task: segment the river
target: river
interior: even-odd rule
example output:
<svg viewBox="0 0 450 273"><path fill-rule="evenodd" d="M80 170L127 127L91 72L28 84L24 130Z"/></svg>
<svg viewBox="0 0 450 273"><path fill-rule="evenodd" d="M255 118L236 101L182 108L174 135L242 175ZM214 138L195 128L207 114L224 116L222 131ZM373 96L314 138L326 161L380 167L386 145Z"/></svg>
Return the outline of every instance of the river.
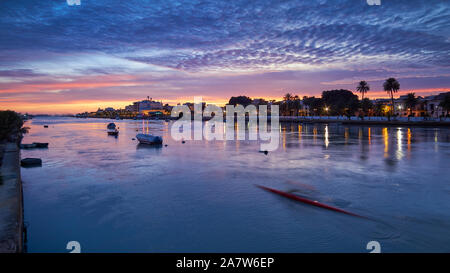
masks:
<svg viewBox="0 0 450 273"><path fill-rule="evenodd" d="M138 129L142 131L143 121L126 120L114 121L121 131L117 138L106 134L106 124L112 120L39 117L25 123L31 128L22 143L49 142L49 149L22 150L22 157L38 157L43 159L42 167L22 168L25 220L28 227L28 252L68 252L65 245L70 241L79 241L82 252L370 252L365 247L370 240L380 242L381 252L450 252L450 128L437 128L399 127L282 123L280 130L280 148L265 155L259 152L259 142L246 140L238 141L175 141L170 136L170 121L149 121L148 128L151 133L163 136L165 146L155 148L139 145L134 139ZM257 188L256 184L296 193L313 200L369 217L370 221L296 202Z"/></svg>

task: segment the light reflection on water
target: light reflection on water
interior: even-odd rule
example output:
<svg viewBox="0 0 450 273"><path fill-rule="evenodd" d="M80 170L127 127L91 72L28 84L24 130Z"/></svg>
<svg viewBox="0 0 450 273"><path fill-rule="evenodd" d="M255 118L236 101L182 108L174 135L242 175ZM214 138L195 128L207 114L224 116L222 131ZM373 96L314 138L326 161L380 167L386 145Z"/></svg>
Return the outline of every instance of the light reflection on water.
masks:
<svg viewBox="0 0 450 273"><path fill-rule="evenodd" d="M379 240L383 252L410 251L450 251L450 172L448 166L450 155L450 143L449 130L444 128L371 127L316 124L280 124L280 149L265 155L259 152L259 143L252 141L188 141L184 144L171 140L169 123L162 121L149 121L149 133L162 135L167 146L158 148L139 145L132 139L143 126L142 121L114 121L121 130L117 138L106 135L106 126L110 119L35 118L28 125L32 129L22 143L49 142L49 149L23 150L22 157L39 157L43 159L43 168L21 169L24 185L25 219L28 223L28 251L33 252L66 252L65 246L68 241L79 241L84 252L110 251L156 252L368 252L365 248L368 241ZM293 190L312 199L376 219L372 222L293 202L260 190L254 184L260 184L287 191Z"/></svg>

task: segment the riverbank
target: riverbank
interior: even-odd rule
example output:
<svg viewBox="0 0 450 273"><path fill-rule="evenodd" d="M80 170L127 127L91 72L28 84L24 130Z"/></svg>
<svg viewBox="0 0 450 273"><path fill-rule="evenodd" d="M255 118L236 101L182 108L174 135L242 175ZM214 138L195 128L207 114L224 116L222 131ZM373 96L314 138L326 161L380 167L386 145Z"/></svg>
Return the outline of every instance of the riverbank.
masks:
<svg viewBox="0 0 450 273"><path fill-rule="evenodd" d="M22 185L20 173L20 149L16 143L8 142L0 144L0 148L2 156L0 168L0 253L12 253L23 252L23 200Z"/></svg>
<svg viewBox="0 0 450 273"><path fill-rule="evenodd" d="M450 118L445 118L441 119L437 118L430 118L426 119L421 117L414 117L409 119L405 117L394 118L390 120L386 117L366 117L364 120L357 117L350 117L350 119L346 117L338 116L279 116L279 122L286 122L309 123L337 123L355 125L368 125L391 126L405 126L428 127L450 127ZM166 117L162 118L148 118L143 120L176 120L179 118L171 117ZM211 117L202 117L202 121L207 121L211 119ZM226 123L226 115L222 118ZM248 121L250 117L246 116L246 121ZM271 118L269 114L268 118L269 122ZM190 120L194 120L193 115Z"/></svg>

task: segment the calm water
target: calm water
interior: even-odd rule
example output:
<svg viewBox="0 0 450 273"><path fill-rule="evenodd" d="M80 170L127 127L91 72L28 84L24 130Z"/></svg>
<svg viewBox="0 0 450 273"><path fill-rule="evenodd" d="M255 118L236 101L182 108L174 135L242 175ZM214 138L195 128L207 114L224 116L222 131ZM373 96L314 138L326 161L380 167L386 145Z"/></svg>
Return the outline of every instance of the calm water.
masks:
<svg viewBox="0 0 450 273"><path fill-rule="evenodd" d="M188 141L184 144L172 140L169 134L170 124L163 121L150 121L150 133L163 135L167 147L151 148L139 146L135 138L137 128L142 128L142 121L114 121L120 128L119 138L106 135L106 126L110 119L36 118L26 124L32 128L22 143L37 141L49 142L49 149L23 150L22 157L40 157L43 161L42 168L21 168L24 187L25 219L28 224L28 252L68 252L65 248L68 241L79 241L84 252L366 252L366 243L373 240L380 241L382 252L433 252L450 252L450 130L443 128L396 128L348 126L333 124L281 124L280 149L266 155L258 152L260 144L250 141ZM259 184L282 190L297 190L297 194L376 219L371 221L297 203L261 190L254 185Z"/></svg>

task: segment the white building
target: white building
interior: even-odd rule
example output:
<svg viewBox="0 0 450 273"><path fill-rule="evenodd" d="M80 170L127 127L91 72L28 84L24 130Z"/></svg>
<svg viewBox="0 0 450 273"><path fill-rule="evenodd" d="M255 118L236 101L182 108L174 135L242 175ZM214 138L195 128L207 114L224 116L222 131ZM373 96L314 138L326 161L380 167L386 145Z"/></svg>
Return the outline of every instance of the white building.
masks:
<svg viewBox="0 0 450 273"><path fill-rule="evenodd" d="M138 111L141 112L147 110L159 110L163 109L163 105L162 102L153 101L150 97L150 99L144 100L140 102L139 101Z"/></svg>
<svg viewBox="0 0 450 273"><path fill-rule="evenodd" d="M162 102L155 101L151 100L153 99L148 97L146 98L148 99L136 102L135 102L131 105L125 107L125 108L127 111L143 113L141 112L147 112L150 110L161 110L163 109L163 105Z"/></svg>
<svg viewBox="0 0 450 273"><path fill-rule="evenodd" d="M425 106L428 113L431 117L440 117L446 114L446 111L441 107L439 105L444 99L446 95L450 93L450 92L445 92L447 93L441 93L437 95L428 96L424 98L425 102Z"/></svg>

